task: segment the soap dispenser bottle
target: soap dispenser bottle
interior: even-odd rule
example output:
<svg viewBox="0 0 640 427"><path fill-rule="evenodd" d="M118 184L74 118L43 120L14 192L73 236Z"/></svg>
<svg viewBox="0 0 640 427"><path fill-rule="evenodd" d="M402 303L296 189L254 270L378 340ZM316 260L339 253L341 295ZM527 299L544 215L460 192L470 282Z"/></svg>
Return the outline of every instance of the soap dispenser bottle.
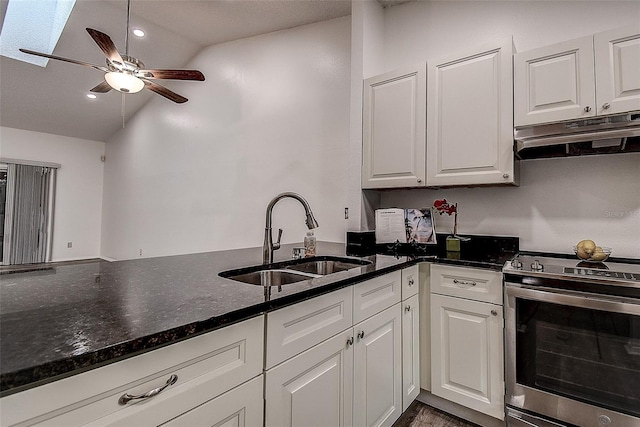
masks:
<svg viewBox="0 0 640 427"><path fill-rule="evenodd" d="M316 239L314 235L313 231L307 231L305 238L304 236L305 257L312 257L316 255Z"/></svg>

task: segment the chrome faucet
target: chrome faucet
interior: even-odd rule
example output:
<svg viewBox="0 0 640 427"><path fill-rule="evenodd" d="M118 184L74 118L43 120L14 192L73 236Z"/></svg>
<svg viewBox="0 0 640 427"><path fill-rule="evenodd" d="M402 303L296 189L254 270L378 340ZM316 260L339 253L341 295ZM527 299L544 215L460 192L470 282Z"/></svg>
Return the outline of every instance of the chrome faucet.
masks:
<svg viewBox="0 0 640 427"><path fill-rule="evenodd" d="M269 264L273 262L273 252L281 247L280 243L283 230L279 229L277 242L273 244L272 231L272 212L275 205L281 199L288 197L298 200L303 206L305 210L306 218L305 223L310 230L318 227L318 223L315 219L308 202L299 194L291 192L286 192L280 194L272 199L268 205L266 211L266 222L263 249L263 264Z"/></svg>

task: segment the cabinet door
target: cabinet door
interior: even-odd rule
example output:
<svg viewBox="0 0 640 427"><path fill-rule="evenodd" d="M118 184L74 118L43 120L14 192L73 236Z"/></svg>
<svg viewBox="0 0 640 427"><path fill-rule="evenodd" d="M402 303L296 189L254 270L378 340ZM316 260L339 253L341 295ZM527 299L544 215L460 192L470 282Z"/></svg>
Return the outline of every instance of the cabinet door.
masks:
<svg viewBox="0 0 640 427"><path fill-rule="evenodd" d="M636 25L595 34L594 41L596 72L596 82L597 114L601 115L618 113L636 110L640 110L640 25Z"/></svg>
<svg viewBox="0 0 640 427"><path fill-rule="evenodd" d="M310 426L352 426L353 345L353 330L349 329L310 349L266 372L266 387L265 391L266 407L266 426L281 427Z"/></svg>
<svg viewBox="0 0 640 427"><path fill-rule="evenodd" d="M427 170L427 186L479 185L488 184L514 184L513 129L513 103L512 40L508 39L499 44L495 43L488 46L472 49L457 55L450 55L428 63Z"/></svg>
<svg viewBox="0 0 640 427"><path fill-rule="evenodd" d="M592 35L580 38L539 48L514 55L514 119L516 127L596 116L593 40Z"/></svg>
<svg viewBox="0 0 640 427"><path fill-rule="evenodd" d="M420 187L425 185L425 140L426 118L426 72L425 63L412 68L403 69L367 79L364 83L363 118L363 147L362 188Z"/></svg>
<svg viewBox="0 0 640 427"><path fill-rule="evenodd" d="M419 310L419 300L417 294L402 302L402 345L403 371L402 375L403 381L403 388L402 407L403 413L418 395L420 391L420 333Z"/></svg>
<svg viewBox="0 0 640 427"><path fill-rule="evenodd" d="M504 416L503 333L503 312L501 306L464 299L431 294L431 326L432 350L431 371L432 379L431 392L438 396L502 420Z"/></svg>
<svg viewBox="0 0 640 427"><path fill-rule="evenodd" d="M391 426L402 413L402 390L401 321L400 304L397 304L353 327L356 341L354 348L354 388L353 411L353 425L361 427L382 426Z"/></svg>
<svg viewBox="0 0 640 427"><path fill-rule="evenodd" d="M162 425L164 427L183 427L201 426L224 427L246 427L261 426L263 422L263 375L260 376L208 402Z"/></svg>

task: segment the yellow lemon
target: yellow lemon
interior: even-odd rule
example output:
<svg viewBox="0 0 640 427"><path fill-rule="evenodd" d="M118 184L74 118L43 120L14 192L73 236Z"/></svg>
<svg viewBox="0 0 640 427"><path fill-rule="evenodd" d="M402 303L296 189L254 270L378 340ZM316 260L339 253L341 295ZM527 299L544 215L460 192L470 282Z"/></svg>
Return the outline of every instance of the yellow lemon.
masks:
<svg viewBox="0 0 640 427"><path fill-rule="evenodd" d="M596 245L594 241L586 239L579 242L576 246L577 250L581 250L588 254L589 255L593 254L596 248Z"/></svg>
<svg viewBox="0 0 640 427"><path fill-rule="evenodd" d="M607 258L607 254L603 251L601 247L597 246L596 247L594 252L591 256L591 260L592 259L596 261L602 261L606 259Z"/></svg>
<svg viewBox="0 0 640 427"><path fill-rule="evenodd" d="M583 259L585 260L590 258L590 255L581 248L577 248L576 251L577 256L581 259Z"/></svg>

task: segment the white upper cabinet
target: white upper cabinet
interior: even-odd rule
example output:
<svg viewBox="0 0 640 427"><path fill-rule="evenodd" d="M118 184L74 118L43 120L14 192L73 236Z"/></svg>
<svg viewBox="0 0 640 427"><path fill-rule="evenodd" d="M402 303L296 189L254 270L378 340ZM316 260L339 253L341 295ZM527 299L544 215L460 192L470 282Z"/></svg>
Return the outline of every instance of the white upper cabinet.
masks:
<svg viewBox="0 0 640 427"><path fill-rule="evenodd" d="M514 105L515 125L520 126L594 116L595 112L594 70L593 39L589 36L516 54L514 58L514 70L515 92Z"/></svg>
<svg viewBox="0 0 640 427"><path fill-rule="evenodd" d="M470 49L459 53L428 61L427 142L427 186L515 184L513 148L513 85L512 62L512 41L510 37L501 42Z"/></svg>
<svg viewBox="0 0 640 427"><path fill-rule="evenodd" d="M519 53L514 56L514 119L516 127L620 113L640 109L640 24L608 31Z"/></svg>
<svg viewBox="0 0 640 427"><path fill-rule="evenodd" d="M398 70L367 79L364 83L362 189L405 187L423 187L425 183L426 76L426 68L423 64L415 67Z"/></svg>
<svg viewBox="0 0 640 427"><path fill-rule="evenodd" d="M612 114L636 110L640 110L640 25L630 26L595 34L594 39L596 85L597 114Z"/></svg>

